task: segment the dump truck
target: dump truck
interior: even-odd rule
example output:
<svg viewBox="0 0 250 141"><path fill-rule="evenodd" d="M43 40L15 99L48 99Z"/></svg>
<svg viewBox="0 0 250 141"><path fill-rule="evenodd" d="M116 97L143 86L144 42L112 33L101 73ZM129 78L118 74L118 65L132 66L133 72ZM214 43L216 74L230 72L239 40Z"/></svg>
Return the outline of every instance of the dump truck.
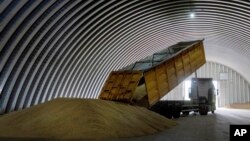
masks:
<svg viewBox="0 0 250 141"><path fill-rule="evenodd" d="M184 117L185 116L189 115L190 112L199 112L201 116L202 115L207 115L209 111L210 112L214 113L216 109L215 103L216 99L215 87L214 87L212 78L192 78L191 81L191 86L190 90L189 95L190 100L163 100L158 102L150 108L151 110L167 117L168 118L179 118L181 114L182 113Z"/></svg>
<svg viewBox="0 0 250 141"><path fill-rule="evenodd" d="M124 102L129 104L142 106L150 109L154 105L163 97L169 92L198 69L204 64L206 63L205 55L204 51L203 40L196 40L194 41L180 42L164 49L149 56L143 59L129 65L116 71L112 71L109 75L105 82L99 95L99 99L115 101Z"/></svg>

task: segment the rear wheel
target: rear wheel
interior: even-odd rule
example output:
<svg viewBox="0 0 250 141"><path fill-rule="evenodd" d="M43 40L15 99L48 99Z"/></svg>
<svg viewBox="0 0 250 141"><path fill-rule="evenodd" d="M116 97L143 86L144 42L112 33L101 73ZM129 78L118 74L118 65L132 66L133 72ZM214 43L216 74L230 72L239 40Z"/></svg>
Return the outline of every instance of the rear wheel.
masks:
<svg viewBox="0 0 250 141"><path fill-rule="evenodd" d="M189 115L189 111L187 111L183 112L183 114L184 116L188 116Z"/></svg>
<svg viewBox="0 0 250 141"><path fill-rule="evenodd" d="M207 109L200 109L199 113L200 111L200 115L207 115L208 112Z"/></svg>
<svg viewBox="0 0 250 141"><path fill-rule="evenodd" d="M172 113L170 112L165 115L168 119L172 119Z"/></svg>
<svg viewBox="0 0 250 141"><path fill-rule="evenodd" d="M199 111L200 115L207 115L208 113L208 109L207 105L200 105Z"/></svg>
<svg viewBox="0 0 250 141"><path fill-rule="evenodd" d="M180 112L178 111L174 111L173 116L175 118L179 118L180 116Z"/></svg>
<svg viewBox="0 0 250 141"><path fill-rule="evenodd" d="M170 118L168 119L172 119L173 113L172 106L168 106L165 110L166 114L165 112L165 117Z"/></svg>
<svg viewBox="0 0 250 141"><path fill-rule="evenodd" d="M200 110L199 113L200 111L200 115L207 115L208 113L208 111L204 110Z"/></svg>

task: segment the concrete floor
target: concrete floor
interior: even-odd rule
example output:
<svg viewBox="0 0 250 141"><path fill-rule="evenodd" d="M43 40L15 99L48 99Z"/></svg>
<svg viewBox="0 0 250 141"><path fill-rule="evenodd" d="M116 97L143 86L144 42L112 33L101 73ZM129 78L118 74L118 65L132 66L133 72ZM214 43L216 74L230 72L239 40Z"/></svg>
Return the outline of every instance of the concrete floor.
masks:
<svg viewBox="0 0 250 141"><path fill-rule="evenodd" d="M174 120L179 123L179 125L172 128L163 132L153 135L141 137L121 139L115 139L112 141L229 141L229 128L230 124L250 124L250 110L229 109L221 108L216 110L215 114L210 113L206 116L200 116L199 114L197 115L192 114L187 117L182 117Z"/></svg>

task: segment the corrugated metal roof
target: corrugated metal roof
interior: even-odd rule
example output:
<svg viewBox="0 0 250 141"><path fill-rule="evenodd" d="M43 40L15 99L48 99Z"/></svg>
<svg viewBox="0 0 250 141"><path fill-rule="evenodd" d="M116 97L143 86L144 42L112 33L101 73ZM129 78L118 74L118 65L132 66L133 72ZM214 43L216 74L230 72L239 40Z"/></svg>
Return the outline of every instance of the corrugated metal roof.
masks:
<svg viewBox="0 0 250 141"><path fill-rule="evenodd" d="M0 52L0 96L1 94L0 104L1 112L8 112L16 109L20 109L58 97L96 98L106 78L110 71L119 69L178 42L183 41L205 38L206 55L208 60L214 61L231 67L240 73L246 80L250 81L249 71L250 69L250 64L248 60L250 57L250 1L214 1L206 0L198 1L194 0L174 1L154 1L148 0L142 1L130 0L74 1L59 0L55 1L26 0L18 1L10 1L6 0L0 2ZM194 17L190 18L190 13L194 13Z"/></svg>

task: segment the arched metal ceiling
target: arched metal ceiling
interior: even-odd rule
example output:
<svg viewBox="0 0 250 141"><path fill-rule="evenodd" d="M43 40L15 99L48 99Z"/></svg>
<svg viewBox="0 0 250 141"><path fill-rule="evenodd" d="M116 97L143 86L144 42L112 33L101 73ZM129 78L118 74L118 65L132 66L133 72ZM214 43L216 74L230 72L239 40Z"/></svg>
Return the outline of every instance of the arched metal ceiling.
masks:
<svg viewBox="0 0 250 141"><path fill-rule="evenodd" d="M191 40L205 38L205 46L207 59L216 62L230 66L246 78L250 83L249 69L250 71L250 64L248 60L250 57L250 1L211 1L207 0L197 1L193 0L171 1L164 0L158 1L146 0L142 1L132 0L127 0L73 1L59 0L55 1L51 0L12 0L0 1L0 43L0 104L1 112L7 112L20 109L58 97L96 98L104 81L111 70L118 69L136 61L164 48L181 41ZM195 13L195 18L189 18L190 11Z"/></svg>

